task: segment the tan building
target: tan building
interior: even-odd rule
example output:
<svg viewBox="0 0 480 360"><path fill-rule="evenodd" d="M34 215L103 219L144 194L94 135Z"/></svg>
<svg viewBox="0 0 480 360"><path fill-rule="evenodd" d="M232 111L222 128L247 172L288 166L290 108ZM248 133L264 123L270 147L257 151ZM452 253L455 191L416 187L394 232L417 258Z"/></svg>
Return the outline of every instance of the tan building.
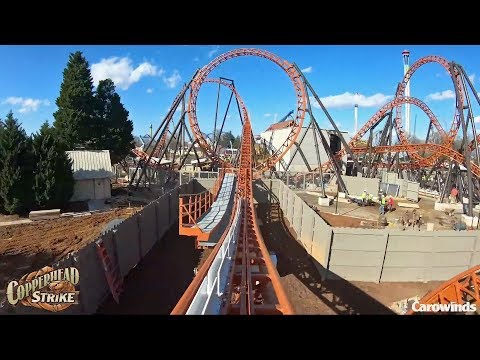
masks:
<svg viewBox="0 0 480 360"><path fill-rule="evenodd" d="M101 200L111 198L111 178L115 176L112 170L110 155L108 150L89 151L83 150L77 150L75 151L67 151L67 154L72 161L73 174L75 182L74 187L74 193L70 201L78 201Z"/></svg>

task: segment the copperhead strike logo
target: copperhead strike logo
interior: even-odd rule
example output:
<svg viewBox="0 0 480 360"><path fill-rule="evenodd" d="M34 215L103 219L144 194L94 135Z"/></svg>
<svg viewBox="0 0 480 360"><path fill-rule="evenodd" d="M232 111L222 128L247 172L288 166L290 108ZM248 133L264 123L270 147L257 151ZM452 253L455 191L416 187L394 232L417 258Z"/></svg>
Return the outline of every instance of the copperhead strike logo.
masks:
<svg viewBox="0 0 480 360"><path fill-rule="evenodd" d="M75 291L75 287L79 282L80 278L78 269L74 267L70 267L61 269L56 269L46 266L39 270L25 275L19 281L13 280L7 286L6 294L8 302L14 306L20 304L27 306L38 308L53 312L63 311L72 305L78 304L78 299L79 291Z"/></svg>

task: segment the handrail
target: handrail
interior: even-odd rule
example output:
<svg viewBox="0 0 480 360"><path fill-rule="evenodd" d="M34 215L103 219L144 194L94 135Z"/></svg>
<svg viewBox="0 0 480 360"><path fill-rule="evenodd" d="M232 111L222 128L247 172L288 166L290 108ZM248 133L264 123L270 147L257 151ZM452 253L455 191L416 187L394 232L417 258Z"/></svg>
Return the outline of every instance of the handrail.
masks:
<svg viewBox="0 0 480 360"><path fill-rule="evenodd" d="M239 201L235 210L233 221L227 229L227 233L225 238L215 257L194 297L191 302L186 314L189 315L220 314L222 307L222 303L226 294L229 277L229 272L233 259L235 249L235 245L238 240L241 220L240 214L242 207L242 201Z"/></svg>
<svg viewBox="0 0 480 360"><path fill-rule="evenodd" d="M174 308L171 313L171 315L185 315L197 292L208 272L219 250L222 246L224 241L233 222L234 218L234 212L232 212L229 222L226 229L222 235L220 239L213 249L213 250L206 260L200 268L192 281ZM238 199L234 195L234 208L236 208Z"/></svg>

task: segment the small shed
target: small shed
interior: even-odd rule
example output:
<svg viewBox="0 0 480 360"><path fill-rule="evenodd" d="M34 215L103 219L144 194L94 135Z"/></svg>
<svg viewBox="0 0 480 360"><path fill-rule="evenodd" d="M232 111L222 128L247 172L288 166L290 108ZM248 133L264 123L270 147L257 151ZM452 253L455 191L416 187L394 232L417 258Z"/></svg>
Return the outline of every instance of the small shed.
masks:
<svg viewBox="0 0 480 360"><path fill-rule="evenodd" d="M74 186L74 193L70 201L77 201L100 200L111 198L111 178L115 177L112 169L110 155L108 150L95 150L93 151L79 150L67 151L67 154L72 161L73 175L75 181Z"/></svg>

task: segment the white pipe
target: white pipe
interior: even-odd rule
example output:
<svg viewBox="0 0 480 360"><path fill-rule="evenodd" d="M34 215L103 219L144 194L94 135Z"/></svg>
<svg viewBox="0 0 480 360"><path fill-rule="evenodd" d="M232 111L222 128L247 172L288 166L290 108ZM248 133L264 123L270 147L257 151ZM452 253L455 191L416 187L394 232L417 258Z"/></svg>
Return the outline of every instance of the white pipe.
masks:
<svg viewBox="0 0 480 360"><path fill-rule="evenodd" d="M410 104L405 104L405 132L407 136L409 135L410 131ZM408 72L409 68L409 52L405 51L402 53L404 65L404 75ZM410 82L408 81L405 88L405 95L406 97L410 97Z"/></svg>
<svg viewBox="0 0 480 360"><path fill-rule="evenodd" d="M358 106L359 105L355 104L354 111L354 134L358 133L357 132L358 126Z"/></svg>

